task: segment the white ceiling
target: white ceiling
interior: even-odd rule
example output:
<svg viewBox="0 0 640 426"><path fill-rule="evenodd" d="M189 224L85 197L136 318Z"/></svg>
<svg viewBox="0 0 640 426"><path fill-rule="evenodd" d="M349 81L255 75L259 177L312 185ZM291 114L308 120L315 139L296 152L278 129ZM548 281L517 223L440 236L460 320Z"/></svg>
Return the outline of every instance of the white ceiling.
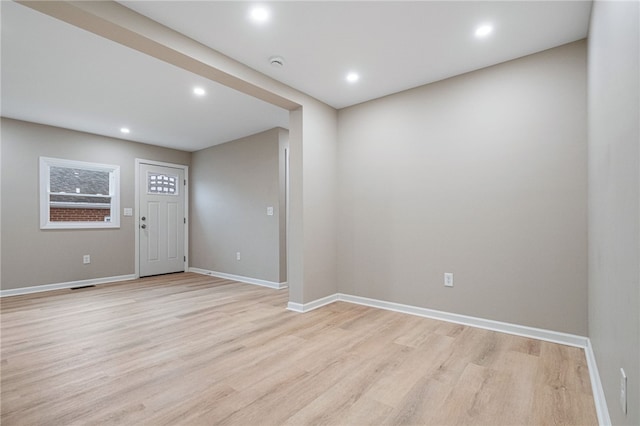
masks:
<svg viewBox="0 0 640 426"><path fill-rule="evenodd" d="M288 111L241 93L48 16L16 3L2 1L2 68L1 72L2 116L189 151L194 151L280 126L288 129ZM207 96L199 98L192 93L194 86L204 87ZM120 127L129 127L132 133L125 135L120 132Z"/></svg>
<svg viewBox="0 0 640 426"><path fill-rule="evenodd" d="M310 95L336 108L341 108L527 55L587 37L591 1L535 1L304 1L262 2L272 15L268 22L257 25L248 18L254 2L168 1L119 1L124 5L286 84ZM493 23L494 31L490 37L480 40L474 36L475 28L484 23ZM273 54L285 58L285 66L280 69L273 68L268 60ZM346 82L345 75L352 70L357 71L362 78L354 86Z"/></svg>
<svg viewBox="0 0 640 426"><path fill-rule="evenodd" d="M272 15L268 21L259 25L249 19L250 8L256 3L239 1L120 1L124 5L282 82L337 108L351 105L537 52L587 37L591 1L504 1L492 2L378 1L262 2ZM2 1L2 115L10 117L193 151L277 126L288 127L288 113L280 109L104 39L16 4ZM477 25L491 22L495 31L483 40L473 36ZM190 91L195 84L205 87L209 94L204 98L195 98ZM273 68L267 60L274 55L283 56L285 67ZM362 78L355 84L346 83L345 75L350 71L357 71ZM123 125L131 127L132 133L125 137L117 131Z"/></svg>

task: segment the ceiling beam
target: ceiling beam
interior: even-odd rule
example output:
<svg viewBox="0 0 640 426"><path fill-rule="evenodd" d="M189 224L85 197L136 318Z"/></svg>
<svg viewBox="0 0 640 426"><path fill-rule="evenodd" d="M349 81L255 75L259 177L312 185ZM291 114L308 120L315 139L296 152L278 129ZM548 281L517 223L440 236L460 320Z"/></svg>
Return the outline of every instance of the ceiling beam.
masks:
<svg viewBox="0 0 640 426"><path fill-rule="evenodd" d="M22 1L18 3L68 23L161 60L264 101L291 111L299 108L301 104L293 99L306 95L248 67L241 63L136 12L114 1Z"/></svg>

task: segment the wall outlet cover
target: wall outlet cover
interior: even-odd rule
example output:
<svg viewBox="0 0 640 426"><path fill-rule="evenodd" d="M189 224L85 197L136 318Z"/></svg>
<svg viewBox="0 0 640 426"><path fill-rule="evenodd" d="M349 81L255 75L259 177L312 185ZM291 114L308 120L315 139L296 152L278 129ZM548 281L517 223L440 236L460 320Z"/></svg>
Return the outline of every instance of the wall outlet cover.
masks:
<svg viewBox="0 0 640 426"><path fill-rule="evenodd" d="M449 287L453 287L453 273L444 273L444 286Z"/></svg>

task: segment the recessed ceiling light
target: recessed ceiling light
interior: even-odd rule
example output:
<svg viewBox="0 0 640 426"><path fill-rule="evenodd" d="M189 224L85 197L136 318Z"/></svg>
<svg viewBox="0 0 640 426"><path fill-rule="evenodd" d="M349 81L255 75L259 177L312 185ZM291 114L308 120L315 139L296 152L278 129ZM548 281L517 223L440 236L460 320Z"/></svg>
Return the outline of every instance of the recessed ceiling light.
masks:
<svg viewBox="0 0 640 426"><path fill-rule="evenodd" d="M475 36L479 38L480 38L484 37L488 35L493 31L493 27L490 25L486 24L478 27L475 32Z"/></svg>
<svg viewBox="0 0 640 426"><path fill-rule="evenodd" d="M206 92L203 88L199 87L195 87L193 90L193 93L198 96L203 96L207 93Z"/></svg>
<svg viewBox="0 0 640 426"><path fill-rule="evenodd" d="M349 72L351 73L347 74L346 79L348 82L353 83L359 80L359 78L360 78L358 74L354 72Z"/></svg>
<svg viewBox="0 0 640 426"><path fill-rule="evenodd" d="M250 12L250 16L253 21L256 22L261 23L266 22L269 18L270 15L268 10L265 8L261 6L257 6L253 8L252 8Z"/></svg>
<svg viewBox="0 0 640 426"><path fill-rule="evenodd" d="M120 129L121 133L125 134L129 134L130 133L130 129L125 127L123 127Z"/></svg>

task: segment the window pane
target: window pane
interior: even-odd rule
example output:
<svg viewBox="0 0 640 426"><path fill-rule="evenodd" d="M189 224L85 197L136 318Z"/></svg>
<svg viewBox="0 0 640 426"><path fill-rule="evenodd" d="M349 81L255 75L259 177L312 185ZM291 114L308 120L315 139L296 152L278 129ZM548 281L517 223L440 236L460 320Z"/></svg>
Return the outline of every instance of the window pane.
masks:
<svg viewBox="0 0 640 426"><path fill-rule="evenodd" d="M83 169L52 166L50 169L50 192L55 193L87 194L96 195L109 195L109 171L98 171Z"/></svg>
<svg viewBox="0 0 640 426"><path fill-rule="evenodd" d="M50 222L111 222L111 210L110 206L97 208L75 206L71 207L61 205L57 205L52 203L50 207Z"/></svg>
<svg viewBox="0 0 640 426"><path fill-rule="evenodd" d="M149 173L148 178L147 185L149 194L176 195L178 195L178 175L170 175Z"/></svg>

